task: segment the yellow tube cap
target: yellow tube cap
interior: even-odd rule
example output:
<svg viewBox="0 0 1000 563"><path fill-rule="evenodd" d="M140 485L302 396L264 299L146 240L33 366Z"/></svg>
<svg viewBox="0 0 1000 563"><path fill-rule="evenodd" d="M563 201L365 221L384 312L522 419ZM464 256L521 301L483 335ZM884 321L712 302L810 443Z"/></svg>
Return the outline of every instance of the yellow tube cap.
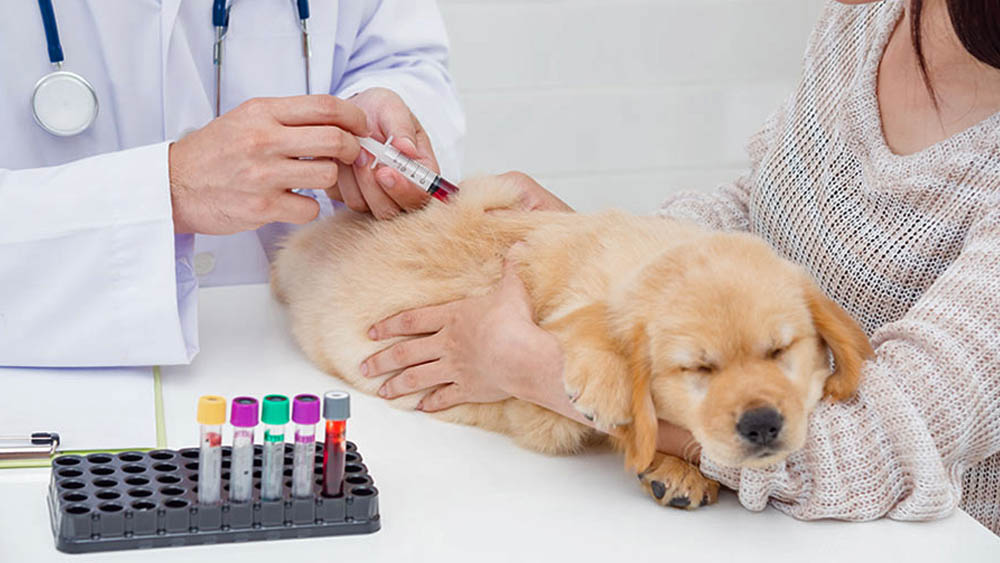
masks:
<svg viewBox="0 0 1000 563"><path fill-rule="evenodd" d="M226 403L225 398L215 395L206 395L199 398L197 410L197 423L205 425L220 425L225 423L226 417Z"/></svg>

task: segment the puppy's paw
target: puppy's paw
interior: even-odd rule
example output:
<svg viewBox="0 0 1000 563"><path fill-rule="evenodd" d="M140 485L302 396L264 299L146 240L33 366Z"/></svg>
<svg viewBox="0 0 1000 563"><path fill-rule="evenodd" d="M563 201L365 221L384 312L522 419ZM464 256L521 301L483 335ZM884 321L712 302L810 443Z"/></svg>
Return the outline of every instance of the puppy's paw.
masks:
<svg viewBox="0 0 1000 563"><path fill-rule="evenodd" d="M677 457L657 454L650 469L638 475L642 487L659 505L691 510L717 502L719 483L704 476L697 467Z"/></svg>
<svg viewBox="0 0 1000 563"><path fill-rule="evenodd" d="M575 409L594 424L598 430L609 432L620 426L630 425L632 421L631 402L631 383L628 377L618 369L603 369L600 361L595 357L595 362L589 365L579 362L575 364L577 369L567 369L564 378L565 391Z"/></svg>

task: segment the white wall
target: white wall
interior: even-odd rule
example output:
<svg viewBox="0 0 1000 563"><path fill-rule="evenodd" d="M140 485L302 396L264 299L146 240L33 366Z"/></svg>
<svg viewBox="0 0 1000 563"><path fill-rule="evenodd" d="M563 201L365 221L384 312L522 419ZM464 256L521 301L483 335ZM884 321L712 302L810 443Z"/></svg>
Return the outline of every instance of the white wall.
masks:
<svg viewBox="0 0 1000 563"><path fill-rule="evenodd" d="M469 119L464 174L495 173L513 169L526 171L579 210L591 210L614 206L643 213L653 210L668 191L676 189L709 189L738 175L746 166L745 141L795 85L806 40L823 0L439 0L452 44L452 70Z"/></svg>

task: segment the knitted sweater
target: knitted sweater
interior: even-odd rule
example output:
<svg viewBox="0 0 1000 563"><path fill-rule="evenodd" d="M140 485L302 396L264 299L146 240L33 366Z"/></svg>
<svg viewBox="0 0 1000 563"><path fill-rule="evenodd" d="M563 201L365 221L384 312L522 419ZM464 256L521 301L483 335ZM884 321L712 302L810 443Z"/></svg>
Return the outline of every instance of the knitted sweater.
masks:
<svg viewBox="0 0 1000 563"><path fill-rule="evenodd" d="M750 231L768 241L778 253L806 268L826 293L844 307L868 334L877 355L864 365L862 385L849 403L821 403L811 416L807 446L780 464L764 469L732 469L703 456L702 472L737 491L742 505L758 511L768 504L797 518L924 520L943 517L959 506L996 533L1000 533L1000 113L915 155L893 155L883 137L876 95L877 68L886 43L903 10L903 0L889 1L852 7L830 2L811 37L799 87L748 143L752 166L748 175L711 193L679 193L667 199L660 212L663 216L692 220L715 228Z"/></svg>

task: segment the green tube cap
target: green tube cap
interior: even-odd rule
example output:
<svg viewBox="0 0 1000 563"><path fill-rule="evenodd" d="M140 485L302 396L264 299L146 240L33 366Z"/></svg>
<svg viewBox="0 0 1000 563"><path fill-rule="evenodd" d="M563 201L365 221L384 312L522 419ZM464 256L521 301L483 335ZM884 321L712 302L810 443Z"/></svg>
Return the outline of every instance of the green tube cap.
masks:
<svg viewBox="0 0 1000 563"><path fill-rule="evenodd" d="M289 423L290 402L287 396L275 394L264 396L262 403L262 413L261 420L264 424L283 425Z"/></svg>

